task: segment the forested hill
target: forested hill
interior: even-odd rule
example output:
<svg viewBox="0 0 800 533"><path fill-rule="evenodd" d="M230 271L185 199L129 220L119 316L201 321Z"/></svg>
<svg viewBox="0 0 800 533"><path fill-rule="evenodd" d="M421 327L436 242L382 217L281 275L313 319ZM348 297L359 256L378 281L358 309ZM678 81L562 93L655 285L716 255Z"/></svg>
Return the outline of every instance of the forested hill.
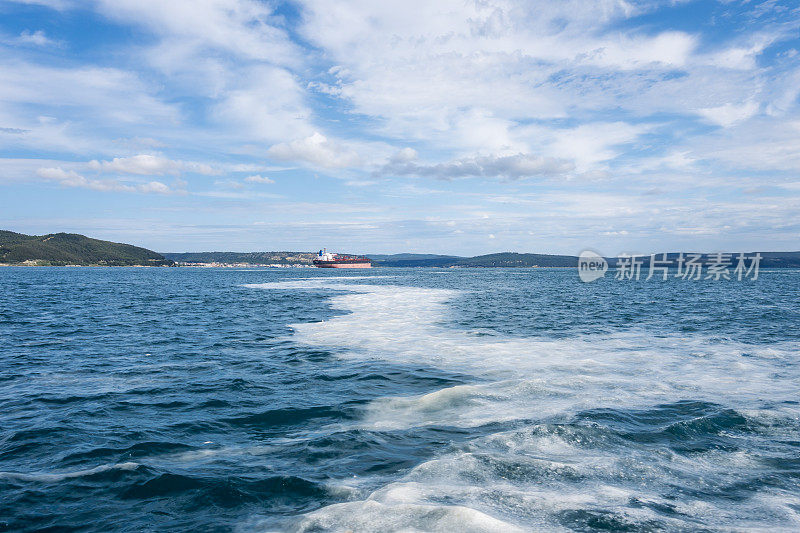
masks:
<svg viewBox="0 0 800 533"><path fill-rule="evenodd" d="M94 239L78 234L60 233L38 236L26 235L0 229L0 264L66 265L133 266L171 266L175 263L156 252L132 245Z"/></svg>
<svg viewBox="0 0 800 533"><path fill-rule="evenodd" d="M576 267L578 263L578 256L503 252L472 257L463 257L411 254L381 255L367 255L374 260L376 266L399 267ZM760 265L763 268L800 268L800 252L760 252L762 257ZM674 268L677 263L678 253L668 253L667 258ZM707 264L713 260L714 254L704 254L701 262ZM617 264L617 257L610 257L606 260L613 269ZM649 260L649 256L643 256L639 258L647 265ZM736 254L731 253L731 260L735 261ZM747 252L748 257L752 256L754 252Z"/></svg>
<svg viewBox="0 0 800 533"><path fill-rule="evenodd" d="M573 267L577 265L578 258L574 256L539 254L505 252L472 257L463 257L436 255L406 254L386 255L367 255L375 261L376 266L409 267L421 266L434 267Z"/></svg>

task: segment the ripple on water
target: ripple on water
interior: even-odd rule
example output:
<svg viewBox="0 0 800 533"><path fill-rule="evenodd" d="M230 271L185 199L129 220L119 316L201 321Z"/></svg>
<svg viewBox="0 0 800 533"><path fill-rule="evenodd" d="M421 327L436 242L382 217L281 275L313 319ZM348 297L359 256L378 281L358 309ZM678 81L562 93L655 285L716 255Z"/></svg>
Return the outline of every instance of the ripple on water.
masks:
<svg viewBox="0 0 800 533"><path fill-rule="evenodd" d="M320 272L175 269L0 269L0 282L8 296L0 305L0 332L9 350L0 351L0 530L87 530L425 531L608 530L800 529L800 375L797 358L800 275L766 272L756 285L579 283L573 272L557 270L392 270L392 276Z"/></svg>

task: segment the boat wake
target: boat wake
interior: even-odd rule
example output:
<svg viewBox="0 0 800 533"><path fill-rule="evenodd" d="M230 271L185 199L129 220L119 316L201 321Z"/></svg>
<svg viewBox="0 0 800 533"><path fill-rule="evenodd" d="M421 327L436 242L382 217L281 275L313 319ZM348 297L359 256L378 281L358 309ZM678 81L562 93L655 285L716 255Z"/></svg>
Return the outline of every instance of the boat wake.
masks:
<svg viewBox="0 0 800 533"><path fill-rule="evenodd" d="M771 473L797 463L791 442L800 439L796 350L788 345L753 346L696 335L689 337L643 330L555 339L479 334L454 327L451 304L465 295L451 290L350 283L332 279L308 279L248 286L261 289L338 289L330 298L332 308L347 312L324 322L292 324L294 343L330 350L344 358L381 359L404 365L427 366L474 376L474 382L413 396L381 398L370 403L357 423L365 430L381 432L413 431L422 428L460 428L475 435L463 442L456 443L360 500L328 506L302 517L293 527L299 531L342 530L371 531L507 531L534 529L693 529L708 524L755 528L777 523L800 525L800 497L793 487L771 481ZM760 399L768 388L770 402Z"/></svg>

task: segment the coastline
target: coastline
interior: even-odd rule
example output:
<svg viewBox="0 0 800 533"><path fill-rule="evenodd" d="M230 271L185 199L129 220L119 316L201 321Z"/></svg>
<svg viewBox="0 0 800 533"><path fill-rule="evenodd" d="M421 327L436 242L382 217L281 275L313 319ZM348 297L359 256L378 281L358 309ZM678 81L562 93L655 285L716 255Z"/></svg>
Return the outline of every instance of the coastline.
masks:
<svg viewBox="0 0 800 533"><path fill-rule="evenodd" d="M31 264L29 261L24 263L0 263L0 267L23 267L27 268L31 267L38 268L50 267L61 268L95 268L100 267L123 268L128 268L132 267L139 268L173 268L178 265L119 265L97 264L85 264L87 265L75 264L54 265L50 264Z"/></svg>

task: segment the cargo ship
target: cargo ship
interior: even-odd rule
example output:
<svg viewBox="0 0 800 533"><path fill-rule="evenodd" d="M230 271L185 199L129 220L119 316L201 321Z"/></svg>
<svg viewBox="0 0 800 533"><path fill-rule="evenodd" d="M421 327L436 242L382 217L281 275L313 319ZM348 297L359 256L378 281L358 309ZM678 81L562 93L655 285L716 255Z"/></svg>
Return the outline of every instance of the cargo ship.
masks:
<svg viewBox="0 0 800 533"><path fill-rule="evenodd" d="M319 251L318 255L313 261L314 266L321 268L372 268L372 263L368 257L351 255L331 253L323 249Z"/></svg>

